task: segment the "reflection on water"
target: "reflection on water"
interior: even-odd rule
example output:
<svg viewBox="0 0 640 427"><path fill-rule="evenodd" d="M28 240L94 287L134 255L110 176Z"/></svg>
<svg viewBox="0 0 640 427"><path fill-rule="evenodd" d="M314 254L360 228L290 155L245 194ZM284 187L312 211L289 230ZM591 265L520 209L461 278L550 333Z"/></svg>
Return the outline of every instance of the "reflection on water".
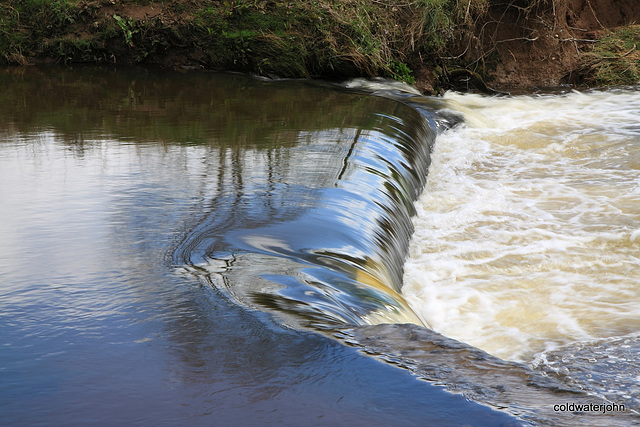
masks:
<svg viewBox="0 0 640 427"><path fill-rule="evenodd" d="M248 304L256 302L309 316L316 327L346 323L357 324L377 322L420 323L399 295L402 263L411 231L409 218L413 212L412 200L426 173L430 135L421 116L405 106L379 98L371 98L361 117L345 117L341 129L299 133L299 143L285 154L260 157L245 149L234 164L239 170L236 175L232 169L220 178L226 187L220 191L235 199L214 210L184 242L184 249L178 252L181 262L203 269L217 268L226 259L230 272L224 275L226 280L235 279L228 285L234 297ZM399 129L424 131L424 138L409 138ZM402 124L397 117L401 112L405 118ZM398 150L398 146L407 147L405 154ZM407 167L413 161L420 169ZM263 182L258 176L264 176L270 182ZM283 264L289 266L283 275ZM369 107L376 112L370 117Z"/></svg>
<svg viewBox="0 0 640 427"><path fill-rule="evenodd" d="M259 239L250 231L301 219L302 213L322 208L322 190L309 191L295 176L311 181L316 189L349 170L350 164L333 164L320 152L344 150L330 143L344 133L352 141L362 132L373 134L381 118L374 110L388 111L387 101L306 83L269 83L232 75L157 73L144 70L52 69L27 68L0 71L0 327L0 425L229 424L348 425L460 425L470 418L485 426L508 422L512 418L415 379L407 372L380 363L323 336L282 328L264 314L232 304L206 280L217 275L176 267L174 254L189 253L193 262L223 255L222 267L247 259L248 251L228 253L227 231L245 245L263 250L251 260L257 278L268 267L274 271L274 239ZM276 244L283 277L290 262L297 274L315 278L317 271L308 274ZM348 278L355 287L363 258L355 256ZM313 252L311 260L323 259L326 273L334 261L331 254ZM314 233L317 242L335 242L332 238ZM377 279L387 272L372 269L370 276ZM255 263L263 253L265 264Z"/></svg>

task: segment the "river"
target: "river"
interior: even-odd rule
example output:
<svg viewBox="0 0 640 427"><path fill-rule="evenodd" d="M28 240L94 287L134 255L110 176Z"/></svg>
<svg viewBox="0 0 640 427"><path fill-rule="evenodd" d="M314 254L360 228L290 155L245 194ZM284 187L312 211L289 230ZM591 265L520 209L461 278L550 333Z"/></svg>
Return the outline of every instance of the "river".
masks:
<svg viewBox="0 0 640 427"><path fill-rule="evenodd" d="M64 424L329 425L626 425L638 422L638 286L640 203L640 94L633 88L612 91L495 98L450 93L441 98L423 97L406 87L380 81L323 82L266 80L242 75L136 69L28 67L0 71L0 334L4 342L0 354L0 422L4 425ZM582 413L569 405L593 405Z"/></svg>

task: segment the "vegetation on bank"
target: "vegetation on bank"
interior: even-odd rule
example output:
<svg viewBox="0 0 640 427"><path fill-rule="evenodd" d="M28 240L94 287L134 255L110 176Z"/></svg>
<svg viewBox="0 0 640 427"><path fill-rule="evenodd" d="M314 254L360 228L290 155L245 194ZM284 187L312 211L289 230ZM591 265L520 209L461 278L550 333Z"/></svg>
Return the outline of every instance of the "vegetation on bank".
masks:
<svg viewBox="0 0 640 427"><path fill-rule="evenodd" d="M584 66L586 79L591 85L604 86L635 84L640 83L640 25L629 25L607 33L588 55Z"/></svg>
<svg viewBox="0 0 640 427"><path fill-rule="evenodd" d="M0 5L0 62L6 64L26 64L47 59L63 63L80 62L103 63L156 63L253 72L258 74L285 77L321 77L386 76L410 83L414 83L416 71L426 68L434 71L434 81L447 74L447 68L472 68L475 76L480 62L485 66L488 55L472 58L458 54L464 44L473 39L489 19L486 13L492 8L501 8L525 16L543 5L551 7L564 0L512 0L507 3L501 0L321 0L288 1L270 0L5 0ZM599 62L610 67L608 72L616 75L616 83L637 83L638 55L618 51L617 33L612 33L602 42L603 50L594 49L588 63L594 67L585 67L595 84L608 84L595 61L610 54L618 60L609 59ZM630 66L622 64L622 60L636 61Z"/></svg>
<svg viewBox="0 0 640 427"><path fill-rule="evenodd" d="M422 56L430 58L444 51L460 13L458 2L449 0L329 1L278 1L254 0L158 2L134 0L124 1L106 0L95 2L76 0L10 0L0 6L0 51L4 63L27 63L34 57L49 57L61 62L146 62L181 49L191 55L193 61L207 67L255 72L261 74L274 74L284 77L307 77L321 75L386 75L412 83L412 67L407 64ZM147 6L153 12L142 19L119 14L119 8L127 5ZM480 4L488 0L472 0Z"/></svg>

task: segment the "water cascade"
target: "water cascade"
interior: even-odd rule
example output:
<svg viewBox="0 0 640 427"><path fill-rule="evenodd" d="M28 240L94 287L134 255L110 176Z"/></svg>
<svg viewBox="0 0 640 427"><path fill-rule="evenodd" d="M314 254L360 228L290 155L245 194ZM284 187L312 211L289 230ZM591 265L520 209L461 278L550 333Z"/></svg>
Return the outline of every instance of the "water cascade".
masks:
<svg viewBox="0 0 640 427"><path fill-rule="evenodd" d="M346 117L340 127L298 132L295 138L298 148L289 151L291 157L278 164L278 176L265 174L266 183L239 177L227 192L238 198L228 205L242 208L233 210L215 209L184 240L176 254L176 263L184 263L243 304L270 308L296 325L311 325L316 328L384 323L423 323L401 297L403 266L412 230L411 217L415 214L414 203L424 185L430 160L430 151L438 131L452 124L453 117L438 116L435 111L439 103L434 99L431 107L413 108L407 105L414 94L391 89L388 84L381 83L386 98L398 98L392 101L378 96L371 97L371 82L353 81L346 88L359 98L366 89L370 105L375 107L362 116ZM244 151L243 158L234 160L246 170L270 170L272 159ZM238 182L244 182L245 188L239 189ZM224 182L234 182L230 176Z"/></svg>

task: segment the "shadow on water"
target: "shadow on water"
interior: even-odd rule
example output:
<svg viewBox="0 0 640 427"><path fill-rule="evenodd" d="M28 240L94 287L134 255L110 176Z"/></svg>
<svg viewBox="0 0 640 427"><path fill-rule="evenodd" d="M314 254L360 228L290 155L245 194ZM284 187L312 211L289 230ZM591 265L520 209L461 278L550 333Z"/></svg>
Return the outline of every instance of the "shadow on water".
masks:
<svg viewBox="0 0 640 427"><path fill-rule="evenodd" d="M425 183L430 149L439 128L455 121L454 116L436 115L439 102L410 93L364 90L300 81L267 82L238 75L157 73L146 70L89 70L14 69L0 74L0 147L0 153L24 149L49 160L73 158L79 171L98 160L85 178L88 185L94 177L108 197L95 203L89 217L104 216L106 238L80 243L69 256L96 252L101 262L89 265L90 277L73 276L61 263L57 268L73 303L108 298L115 308L96 317L90 309L86 316L97 325L96 339L90 341L76 330L85 320L71 316L49 321L41 335L71 323L60 341L31 342L22 325L6 324L9 380L4 387L21 384L18 395L6 406L9 421L47 419L66 423L73 412L79 423L135 420L140 423L167 422L278 424L357 425L462 425L560 424L629 423L629 418L552 412L553 403L588 401L590 396L521 365L501 361L473 348L429 331L400 296L402 267L412 229L413 202ZM35 284L52 272L43 266L30 276L5 267L4 277L19 289L0 298L6 316L19 313L29 320L31 298L51 298L49 288ZM36 252L46 233L16 246ZM40 415L24 416L25 405L43 406ZM31 200L35 217L50 200ZM55 364L38 362L38 349L40 345ZM51 392L44 398L33 394L45 383ZM18 353L34 358L31 363L18 363ZM404 371L377 362L374 358L400 366Z"/></svg>

